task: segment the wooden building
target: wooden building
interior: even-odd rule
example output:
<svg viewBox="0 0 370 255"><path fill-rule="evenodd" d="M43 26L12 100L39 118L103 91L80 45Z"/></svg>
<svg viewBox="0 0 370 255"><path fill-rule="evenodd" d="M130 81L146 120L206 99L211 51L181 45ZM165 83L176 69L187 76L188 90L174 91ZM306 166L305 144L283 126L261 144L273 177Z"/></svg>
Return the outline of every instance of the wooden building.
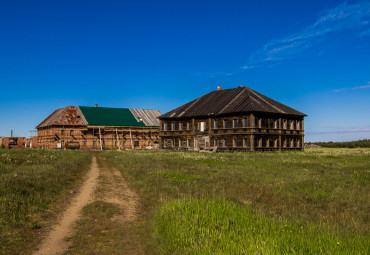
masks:
<svg viewBox="0 0 370 255"><path fill-rule="evenodd" d="M39 148L70 148L93 149L115 148L126 149L141 149L149 147L154 148L159 146L159 122L158 117L162 114L157 110L117 108L96 107L73 106L69 106L56 110L37 126L37 144Z"/></svg>
<svg viewBox="0 0 370 255"><path fill-rule="evenodd" d="M223 90L219 87L213 91L175 109L159 117L160 121L160 147L164 149L189 150L215 149L225 151L235 150L246 151L277 150L303 150L304 146L304 118L306 115L259 93L247 87L240 86L236 88Z"/></svg>

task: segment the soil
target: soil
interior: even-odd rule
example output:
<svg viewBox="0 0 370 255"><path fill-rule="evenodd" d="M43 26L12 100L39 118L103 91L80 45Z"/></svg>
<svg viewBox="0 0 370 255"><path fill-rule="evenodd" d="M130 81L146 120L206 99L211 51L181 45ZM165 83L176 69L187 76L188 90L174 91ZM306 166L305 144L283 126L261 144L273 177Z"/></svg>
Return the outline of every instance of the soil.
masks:
<svg viewBox="0 0 370 255"><path fill-rule="evenodd" d="M37 251L34 252L33 255L52 255L63 254L72 243L67 239L74 235L74 224L81 216L81 212L84 207L90 203L98 200L116 204L121 208L122 212L121 214L115 216L112 220L122 223L134 221L137 217L138 197L136 193L130 189L121 174L121 172L114 168L112 169L99 169L97 162L96 157L93 157L91 167L86 175L86 179L73 199L71 203L62 214L59 218L59 222L52 228L46 237L41 243ZM105 192L97 192L98 188L103 188Z"/></svg>

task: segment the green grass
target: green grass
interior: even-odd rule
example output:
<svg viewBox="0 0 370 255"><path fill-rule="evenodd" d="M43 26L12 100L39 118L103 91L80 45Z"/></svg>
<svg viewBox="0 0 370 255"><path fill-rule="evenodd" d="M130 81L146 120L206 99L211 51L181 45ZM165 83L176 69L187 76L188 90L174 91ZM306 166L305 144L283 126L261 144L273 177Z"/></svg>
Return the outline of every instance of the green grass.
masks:
<svg viewBox="0 0 370 255"><path fill-rule="evenodd" d="M160 206L155 215L153 224L154 234L160 244L161 249L159 253L164 254L359 254L367 249L365 240L354 239L344 239L317 227L309 227L298 224L293 224L288 221L280 221L272 219L242 206L224 200L186 199L171 201Z"/></svg>
<svg viewBox="0 0 370 255"><path fill-rule="evenodd" d="M67 194L68 190L74 187L80 176L82 171L86 169L89 165L90 157L88 153L77 151L25 150L0 150L0 254L17 254L22 253L36 240L35 238L43 229L47 221L53 218L58 208L54 207L56 201L61 201L62 196Z"/></svg>
<svg viewBox="0 0 370 255"><path fill-rule="evenodd" d="M72 237L73 244L65 254L126 254L125 244L122 240L122 238L125 234L126 229L120 224L110 220L113 216L120 213L120 209L115 205L100 201L96 201L86 206L83 210L83 216L77 223L77 233Z"/></svg>
<svg viewBox="0 0 370 255"><path fill-rule="evenodd" d="M338 240L345 245L355 243L358 250L351 250L360 254L368 254L370 245L369 224L370 203L368 194L370 194L370 149L314 149L301 152L226 153L205 154L193 152L146 151L122 152L104 152L105 157L120 167L125 177L131 182L142 197L143 211L143 223L150 227L140 233L142 243L146 243L148 254L165 252L172 249L163 236L154 234L162 223L156 220L159 211L166 212L162 217L172 217L168 214L178 215L174 212L162 208L173 207L172 201L222 200L237 206L246 213L264 218L266 224L273 224L275 229L285 224L303 228L305 238L315 239L304 245L300 244L298 239L289 239L299 247L322 247L321 242L332 240L329 250L315 251L311 253L334 254L340 249L334 241ZM193 247L193 251L186 249L185 253L196 254L198 247ZM258 231L265 229L264 225L258 224ZM272 233L269 239L278 241ZM210 232L215 227L210 223ZM195 231L200 231L195 223ZM266 244L266 249L274 247ZM342 255L349 249L344 248ZM175 219L173 224L178 227ZM188 202L184 202L185 209ZM180 238L180 242L187 242Z"/></svg>

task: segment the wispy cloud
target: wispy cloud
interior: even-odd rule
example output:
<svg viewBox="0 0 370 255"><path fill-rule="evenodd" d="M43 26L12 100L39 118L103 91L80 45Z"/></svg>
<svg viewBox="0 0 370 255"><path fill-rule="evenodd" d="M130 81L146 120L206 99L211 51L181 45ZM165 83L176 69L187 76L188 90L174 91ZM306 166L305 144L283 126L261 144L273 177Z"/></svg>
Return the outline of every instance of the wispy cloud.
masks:
<svg viewBox="0 0 370 255"><path fill-rule="evenodd" d="M358 86L350 88L347 88L335 89L334 92L341 92L351 90L358 90L363 89L370 88L370 80L367 85Z"/></svg>
<svg viewBox="0 0 370 255"><path fill-rule="evenodd" d="M359 36L365 36L370 35L370 2L363 2L351 5L343 3L332 9L324 11L314 23L306 27L299 32L277 40L273 40L269 42L260 50L253 53L249 59L248 68L249 69L263 65L267 63L296 57L306 52L315 45L316 45L325 39L328 35L347 30L356 30Z"/></svg>
<svg viewBox="0 0 370 255"><path fill-rule="evenodd" d="M370 126L367 126L363 127L355 127L346 129L338 128L331 131L307 132L307 134L335 134L352 133L357 133L370 132Z"/></svg>
<svg viewBox="0 0 370 255"><path fill-rule="evenodd" d="M211 78L214 77L227 76L231 76L235 74L236 73L228 72L197 72L199 73L194 73L191 75L200 76L206 76Z"/></svg>

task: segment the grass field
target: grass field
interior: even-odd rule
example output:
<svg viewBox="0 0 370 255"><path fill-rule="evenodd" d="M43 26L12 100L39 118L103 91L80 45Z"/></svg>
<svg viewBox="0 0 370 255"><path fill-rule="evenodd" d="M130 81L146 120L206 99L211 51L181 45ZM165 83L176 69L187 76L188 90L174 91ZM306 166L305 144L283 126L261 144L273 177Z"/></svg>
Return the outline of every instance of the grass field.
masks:
<svg viewBox="0 0 370 255"><path fill-rule="evenodd" d="M0 150L0 254L16 254L27 253L26 250L39 240L40 234L43 230L44 225L54 218L56 214L61 208L57 208L53 207L56 201L59 201L58 205L63 205L62 199L68 197L68 191L77 185L82 173L90 163L90 154L80 151L22 150Z"/></svg>
<svg viewBox="0 0 370 255"><path fill-rule="evenodd" d="M120 209L112 203L97 200L84 208L82 216L76 225L76 234L71 238L73 244L66 254L258 254L370 254L370 235L369 231L370 213L370 149L325 149L309 149L303 152L223 153L208 153L161 151L107 151L96 154L102 173L108 174L107 169L119 169L124 177L140 197L138 216L136 220L127 224L115 223L110 218L119 216ZM49 225L58 212L62 211L70 196L69 191L77 188L81 181L81 174L89 167L91 153L79 151L23 150L0 150L0 254L29 254L39 241L45 225ZM101 176L96 193L106 197L113 185Z"/></svg>
<svg viewBox="0 0 370 255"><path fill-rule="evenodd" d="M141 195L144 215L138 225L147 227L139 228L142 243L148 254L156 253L163 254L369 254L370 240L369 229L370 149L316 149L303 152L226 153L206 154L191 152L140 151L128 152L105 152L104 156L120 168Z"/></svg>

